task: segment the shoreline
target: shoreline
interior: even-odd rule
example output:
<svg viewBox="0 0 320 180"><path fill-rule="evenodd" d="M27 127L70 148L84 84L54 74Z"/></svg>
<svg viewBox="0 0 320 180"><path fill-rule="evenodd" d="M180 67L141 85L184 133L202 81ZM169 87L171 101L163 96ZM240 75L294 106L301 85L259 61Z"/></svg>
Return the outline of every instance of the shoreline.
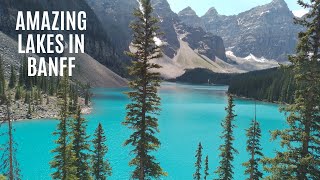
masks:
<svg viewBox="0 0 320 180"><path fill-rule="evenodd" d="M58 115L46 115L48 116L41 114L43 115L39 115L35 117L29 118L28 119L28 115L19 115L19 118L12 117L11 120L13 122L29 121L36 120L46 119L47 120L57 120L59 119ZM87 115L92 113L92 109L94 109L90 106L86 106L81 108L81 114L83 115ZM4 122L2 119L0 122ZM4 118L3 116L2 118Z"/></svg>
<svg viewBox="0 0 320 180"><path fill-rule="evenodd" d="M272 104L281 106L285 105L286 106L290 104L282 102L275 101L277 102L272 102L265 100L260 100L253 98L246 97L244 96L239 96L234 94L230 94L236 98L246 100L248 100L262 102Z"/></svg>

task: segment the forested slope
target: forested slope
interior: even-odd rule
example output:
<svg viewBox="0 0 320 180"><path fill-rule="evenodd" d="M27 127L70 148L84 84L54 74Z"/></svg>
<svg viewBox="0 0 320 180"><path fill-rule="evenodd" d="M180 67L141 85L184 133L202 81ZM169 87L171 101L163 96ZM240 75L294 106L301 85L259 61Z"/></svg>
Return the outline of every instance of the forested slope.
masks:
<svg viewBox="0 0 320 180"><path fill-rule="evenodd" d="M237 75L233 77L229 84L229 93L234 94L240 96L262 100L266 100L270 102L282 102L291 103L293 100L295 85L293 79L293 75L291 72L290 68L274 68L268 70L256 71Z"/></svg>
<svg viewBox="0 0 320 180"><path fill-rule="evenodd" d="M173 80L179 82L183 82L195 84L222 84L229 85L229 93L239 96L249 98L253 98L259 100L263 100L271 102L280 102L291 103L293 100L295 85L293 79L293 75L290 68L280 67L282 68L274 68L265 70L255 71L250 72L241 74L227 74L215 73L209 70L205 69L199 69L187 70L186 73L179 77Z"/></svg>

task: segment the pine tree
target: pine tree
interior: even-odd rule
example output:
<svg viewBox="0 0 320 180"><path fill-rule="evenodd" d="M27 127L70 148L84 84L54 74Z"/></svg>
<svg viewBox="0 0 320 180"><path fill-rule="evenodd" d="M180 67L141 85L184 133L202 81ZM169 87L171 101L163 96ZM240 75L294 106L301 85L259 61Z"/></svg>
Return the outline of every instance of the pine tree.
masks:
<svg viewBox="0 0 320 180"><path fill-rule="evenodd" d="M15 100L20 100L22 96L22 90L20 86L18 86L16 87L15 96Z"/></svg>
<svg viewBox="0 0 320 180"><path fill-rule="evenodd" d="M12 89L15 87L16 83L16 74L14 70L14 68L15 67L11 66L11 71L9 84L9 88Z"/></svg>
<svg viewBox="0 0 320 180"><path fill-rule="evenodd" d="M220 164L216 172L218 175L220 180L232 180L234 172L233 171L233 167L232 162L234 158L234 154L237 154L238 152L233 146L234 137L233 134L233 128L234 130L235 126L233 123L234 119L236 116L234 113L234 104L232 95L228 94L228 105L226 109L227 113L227 115L225 119L222 124L223 132L221 137L224 141L224 144L221 145L219 149L221 151L220 155L221 161L220 159Z"/></svg>
<svg viewBox="0 0 320 180"><path fill-rule="evenodd" d="M208 156L206 156L205 161L204 177L204 180L207 180L209 175L209 161L208 163L209 159L208 161Z"/></svg>
<svg viewBox="0 0 320 180"><path fill-rule="evenodd" d="M158 120L155 116L159 114L160 99L157 93L161 81L159 73L150 72L151 68L154 70L160 68L160 66L150 62L150 60L161 57L161 52L159 47L155 43L154 39L158 28L156 25L159 19L152 17L153 8L151 6L150 0L140 0L141 10L137 9L135 10L134 14L137 19L131 26L134 33L133 45L136 50L134 53L126 52L133 60L132 66L129 69L129 73L132 77L132 81L128 82L132 91L127 93L132 102L127 105L127 115L123 124L134 131L127 141L126 139L125 145L130 145L135 148L131 152L136 156L129 162L130 166L134 166L135 168L132 174L132 178L141 180L155 178L159 178L164 175L167 175L163 171L152 152L157 150L160 146L160 142L155 135L159 131L158 126Z"/></svg>
<svg viewBox="0 0 320 180"><path fill-rule="evenodd" d="M109 163L105 158L105 156L108 150L107 146L105 145L106 139L105 134L104 136L104 131L100 122L96 130L95 131L95 137L93 141L94 148L92 158L92 162L93 178L96 180L106 180L108 175L109 177L111 174L111 167Z"/></svg>
<svg viewBox="0 0 320 180"><path fill-rule="evenodd" d="M246 167L245 174L249 175L249 176L248 180L257 180L262 179L263 175L259 168L259 164L261 163L261 159L263 156L262 150L260 142L261 135L261 131L259 123L256 119L256 115L255 114L255 118L252 120L251 125L246 131L248 132L246 134L248 139L247 142L247 147L246 149L250 156L250 160L242 164Z"/></svg>
<svg viewBox="0 0 320 180"><path fill-rule="evenodd" d="M9 92L6 96L6 92L5 95L5 101L4 99L6 106L6 116L5 121L7 122L8 128L8 134L7 132L8 138L8 142L3 146L5 146L3 154L1 159L2 163L0 166L0 173L2 173L10 180L20 180L21 178L20 173L19 164L16 157L16 150L17 152L16 144L14 140L14 133L13 135L14 129L12 124L11 113L11 98Z"/></svg>
<svg viewBox="0 0 320 180"><path fill-rule="evenodd" d="M202 147L201 143L199 143L196 153L195 158L196 156L196 161L195 166L196 170L194 174L193 175L193 179L198 180L202 179L201 178L201 173L200 173L202 166L201 168L202 160L202 151L203 147Z"/></svg>
<svg viewBox="0 0 320 180"><path fill-rule="evenodd" d="M27 114L30 118L32 114L31 105L31 101L29 101L28 104L28 109Z"/></svg>
<svg viewBox="0 0 320 180"><path fill-rule="evenodd" d="M76 177L81 180L86 180L90 179L89 166L88 164L89 156L88 152L90 151L90 146L88 142L89 137L86 132L87 125L87 121L83 118L81 116L81 109L79 106L77 109L77 113L74 119L73 132L73 147L72 149L75 155L76 161L75 159L74 166L77 168Z"/></svg>
<svg viewBox="0 0 320 180"><path fill-rule="evenodd" d="M46 98L46 104L47 106L50 102L49 95L47 93Z"/></svg>
<svg viewBox="0 0 320 180"><path fill-rule="evenodd" d="M0 54L0 104L3 104L5 100L5 88L6 86L4 74L4 67L2 57Z"/></svg>
<svg viewBox="0 0 320 180"><path fill-rule="evenodd" d="M294 103L290 105L285 109L289 114L287 121L288 127L284 130L278 130L273 132L273 139L280 137L281 139L281 146L284 147L284 151L276 153L276 157L264 160L268 165L264 168L272 174L267 178L272 179L290 179L295 180L320 179L320 138L319 134L320 130L320 110L319 106L320 102L320 32L320 0L312 0L308 3L305 1L299 0L298 2L301 6L310 10L304 18L296 19L296 23L304 26L306 31L299 33L299 40L296 55L289 58L292 64L294 77L297 84L297 88L295 92L295 96Z"/></svg>
<svg viewBox="0 0 320 180"><path fill-rule="evenodd" d="M89 105L90 97L90 85L88 82L87 85L85 87L85 105L88 106Z"/></svg>
<svg viewBox="0 0 320 180"><path fill-rule="evenodd" d="M26 105L27 103L31 103L31 94L28 90L27 92L26 90L24 102Z"/></svg>
<svg viewBox="0 0 320 180"><path fill-rule="evenodd" d="M68 131L69 129L69 124L68 122L69 118L68 105L69 83L69 77L65 73L61 82L59 93L58 92L60 110L59 115L59 123L57 129L53 134L58 136L58 138L55 142L58 146L51 152L54 153L54 159L50 162L51 166L55 171L52 175L53 180L54 179L69 180L73 180L77 179L76 176L76 167L73 166L75 158L75 156L72 150L72 146Z"/></svg>

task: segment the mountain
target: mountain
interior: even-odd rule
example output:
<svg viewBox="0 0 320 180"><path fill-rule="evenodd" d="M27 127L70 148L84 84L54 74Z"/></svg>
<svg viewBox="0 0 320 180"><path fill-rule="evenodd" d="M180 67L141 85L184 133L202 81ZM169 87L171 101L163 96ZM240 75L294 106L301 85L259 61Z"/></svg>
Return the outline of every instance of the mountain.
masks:
<svg viewBox="0 0 320 180"><path fill-rule="evenodd" d="M96 15L88 5L85 0L67 0L69 1L61 0L18 0L0 0L0 31L6 34L15 39L17 38L17 34L20 33L25 34L31 32L21 32L15 31L16 19L17 15L17 11L36 11L51 11L55 10L62 11L85 11L87 15L87 30L84 32L85 36L85 52L87 53L102 64L122 75L124 74L123 61L120 60L119 56L115 50L115 48L111 42L110 38L104 29ZM81 33L77 31L65 31L60 33L64 33L65 35L69 33ZM47 33L58 33L53 31L42 31L34 33Z"/></svg>
<svg viewBox="0 0 320 180"><path fill-rule="evenodd" d="M194 27L200 27L204 30L206 30L205 24L202 20L190 6L188 6L188 7L179 12L178 15L181 21L188 25L190 25Z"/></svg>
<svg viewBox="0 0 320 180"><path fill-rule="evenodd" d="M252 9L237 15L228 16L220 15L215 8L210 8L206 14L200 18L200 22L196 23L191 23L198 17L186 15L184 12L191 12L190 8L181 11L179 14L180 19L185 23L191 26L202 27L204 25L205 30L219 36L221 36L228 50L232 51L236 57L246 57L253 55L260 58L263 57L267 59L273 59L281 62L287 60L287 55L294 53L298 34L303 29L299 26L294 24L294 16L284 0L273 0L271 3L253 8Z"/></svg>
<svg viewBox="0 0 320 180"><path fill-rule="evenodd" d="M202 28L192 26L182 21L180 16L172 11L167 0L152 0L154 11L154 16L158 17L160 21L159 23L160 29L163 34L156 37L157 43L162 44L162 48L164 53L164 57L153 61L164 67L160 71L163 77L167 79L178 77L184 73L187 69L202 68L208 69L215 72L227 73L238 72L245 72L249 69L247 65L242 65L250 63L251 70L261 69L263 63L256 63L256 65L252 62L247 61L238 63L231 58L227 57L224 42L220 36L207 32ZM96 14L103 25L108 35L113 38L111 40L115 45L118 53L129 50L134 51L130 47L132 39L132 32L129 28L130 22L134 20L132 13L134 9L139 9L139 5L138 1L119 0L86 0L89 5ZM189 15L194 17L195 13L190 8L179 14ZM271 63L266 63L268 67L273 67L278 65L273 62ZM128 59L123 54L123 59Z"/></svg>

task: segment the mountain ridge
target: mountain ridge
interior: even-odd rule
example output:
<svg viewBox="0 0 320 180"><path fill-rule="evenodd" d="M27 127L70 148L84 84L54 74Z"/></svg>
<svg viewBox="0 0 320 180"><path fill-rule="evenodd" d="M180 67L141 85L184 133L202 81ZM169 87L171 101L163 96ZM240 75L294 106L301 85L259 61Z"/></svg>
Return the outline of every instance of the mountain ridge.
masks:
<svg viewBox="0 0 320 180"><path fill-rule="evenodd" d="M227 16L225 15L220 15L214 7L210 8L205 15L199 17L205 25L205 30L222 37L228 50L231 50L237 56L242 57L246 57L252 54L258 57L264 57L270 59L275 59L281 62L287 61L287 55L294 53L296 42L297 44L297 34L302 30L300 26L294 25L294 17L295 17L288 7L284 0L274 0L267 4L255 7L251 9L236 15ZM195 26L202 27L197 23L192 23L191 19L199 18L196 14L194 17L190 18L180 13L180 18L185 23L191 26Z"/></svg>

